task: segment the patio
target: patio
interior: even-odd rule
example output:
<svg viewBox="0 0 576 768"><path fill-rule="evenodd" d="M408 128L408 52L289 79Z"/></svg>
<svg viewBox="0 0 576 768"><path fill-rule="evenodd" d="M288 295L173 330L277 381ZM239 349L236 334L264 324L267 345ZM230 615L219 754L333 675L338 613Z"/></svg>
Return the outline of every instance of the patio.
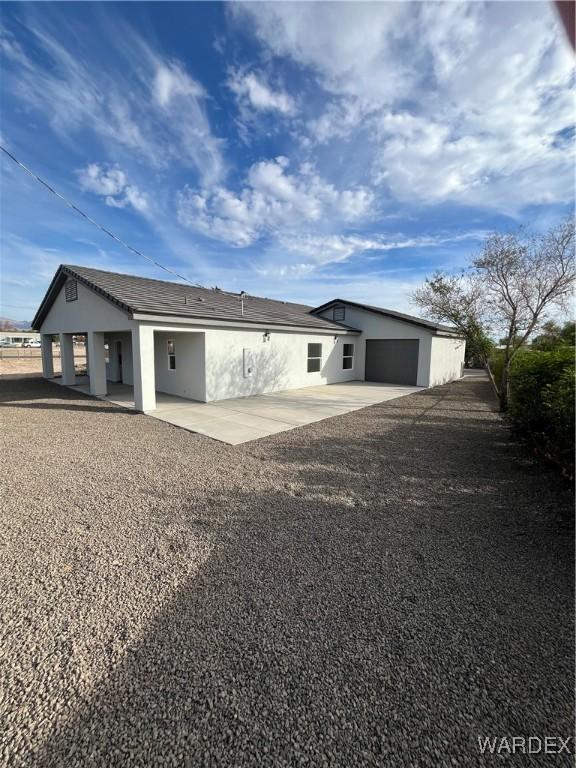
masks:
<svg viewBox="0 0 576 768"><path fill-rule="evenodd" d="M335 384L309 387L247 397L202 403L159 392L156 393L156 409L146 412L147 415L193 432L201 434L231 445L236 445L343 414L420 391L419 387L355 381ZM101 398L127 408L134 408L133 387L123 384L108 382L108 394ZM90 395L88 377L78 377L76 385L70 388Z"/></svg>

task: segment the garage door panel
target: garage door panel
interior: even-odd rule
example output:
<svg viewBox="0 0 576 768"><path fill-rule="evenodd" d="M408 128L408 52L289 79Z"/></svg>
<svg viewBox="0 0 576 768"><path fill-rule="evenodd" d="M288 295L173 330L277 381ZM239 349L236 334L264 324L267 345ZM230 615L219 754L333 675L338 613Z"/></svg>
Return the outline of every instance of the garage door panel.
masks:
<svg viewBox="0 0 576 768"><path fill-rule="evenodd" d="M375 339L366 341L365 381L369 381L413 385L417 385L419 346L419 339Z"/></svg>

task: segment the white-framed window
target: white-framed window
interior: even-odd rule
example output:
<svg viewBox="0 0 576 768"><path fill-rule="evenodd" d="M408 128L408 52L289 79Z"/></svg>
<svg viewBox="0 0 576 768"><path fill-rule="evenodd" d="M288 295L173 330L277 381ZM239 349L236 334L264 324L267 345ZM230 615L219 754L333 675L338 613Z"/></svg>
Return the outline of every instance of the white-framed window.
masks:
<svg viewBox="0 0 576 768"><path fill-rule="evenodd" d="M321 370L322 352L322 343L308 343L307 364L307 372L318 372Z"/></svg>
<svg viewBox="0 0 576 768"><path fill-rule="evenodd" d="M353 368L354 350L354 343L343 343L343 369L348 369L348 370Z"/></svg>
<svg viewBox="0 0 576 768"><path fill-rule="evenodd" d="M333 320L336 321L341 322L345 320L345 307L340 305L333 307Z"/></svg>
<svg viewBox="0 0 576 768"><path fill-rule="evenodd" d="M176 370L176 359L175 344L174 340L169 339L167 342L167 352L168 370Z"/></svg>

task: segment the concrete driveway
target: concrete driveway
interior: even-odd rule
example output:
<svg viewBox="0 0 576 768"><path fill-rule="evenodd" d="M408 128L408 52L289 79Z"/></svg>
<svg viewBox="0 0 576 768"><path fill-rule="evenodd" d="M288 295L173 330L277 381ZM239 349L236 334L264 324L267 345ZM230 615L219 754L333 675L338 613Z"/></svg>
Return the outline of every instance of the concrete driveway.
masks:
<svg viewBox="0 0 576 768"><path fill-rule="evenodd" d="M202 434L230 445L236 445L343 414L420 391L421 387L355 381L350 382L288 390L282 392L204 403L187 400L179 397L157 392L157 408L146 413L148 415L196 433ZM108 383L109 393L105 399L116 404L130 408L134 407L133 388L123 384ZM73 389L89 394L89 385L81 380Z"/></svg>
<svg viewBox="0 0 576 768"><path fill-rule="evenodd" d="M419 387L362 382L358 381L338 384L310 387L274 393L207 403L199 403L183 400L179 402L160 403L158 408L147 413L153 417L232 445L236 445L363 408L367 406L404 396L419 391Z"/></svg>

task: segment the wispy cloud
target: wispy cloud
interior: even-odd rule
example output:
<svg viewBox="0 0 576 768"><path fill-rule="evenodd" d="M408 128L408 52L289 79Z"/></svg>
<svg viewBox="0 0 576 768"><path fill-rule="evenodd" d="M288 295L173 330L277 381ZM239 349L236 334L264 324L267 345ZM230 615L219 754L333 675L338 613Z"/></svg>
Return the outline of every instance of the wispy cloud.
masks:
<svg viewBox="0 0 576 768"><path fill-rule="evenodd" d="M297 256L299 260L295 263L282 262L282 258L279 253L272 264L264 265L260 268L262 274L284 276L288 274L308 274L330 264L345 262L359 255L374 252L379 254L410 249L435 249L444 245L453 245L459 243L479 241L487 234L483 231L471 231L458 234L421 235L410 237L399 234L394 236L382 234L368 236L360 234L330 234L326 235L304 234L285 234L279 240L278 246L281 253Z"/></svg>
<svg viewBox="0 0 576 768"><path fill-rule="evenodd" d="M3 87L13 92L25 106L43 114L57 133L73 141L79 132L91 131L113 155L120 146L133 152L135 157L157 169L165 169L175 164L196 169L203 184L212 184L222 178L225 166L222 156L223 141L213 135L205 107L206 95L201 85L187 72L182 64L165 56L162 51L154 49L133 30L120 24L119 30L106 41L117 57L113 65L101 59L95 60L87 56L76 56L62 45L52 31L45 28L41 19L35 17L28 30L31 42L40 48L44 57L42 61L25 53L8 33L4 33L2 48L6 62ZM118 69L118 58L127 56L127 49L130 54L129 74Z"/></svg>

